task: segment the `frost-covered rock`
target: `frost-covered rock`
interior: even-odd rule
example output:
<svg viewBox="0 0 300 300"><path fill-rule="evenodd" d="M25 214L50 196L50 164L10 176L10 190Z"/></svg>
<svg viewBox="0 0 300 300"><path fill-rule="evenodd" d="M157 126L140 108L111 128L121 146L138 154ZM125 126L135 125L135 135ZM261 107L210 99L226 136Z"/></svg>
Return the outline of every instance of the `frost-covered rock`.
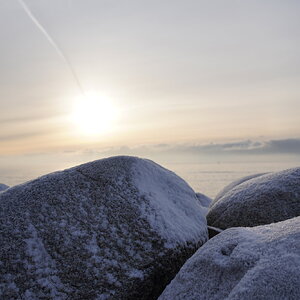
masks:
<svg viewBox="0 0 300 300"><path fill-rule="evenodd" d="M158 300L179 300L183 299L196 300L200 299L205 300L220 299L235 300L246 299L257 300L264 299L268 300L300 299L300 216L289 220L269 225L265 225L251 228L232 228L226 230L210 240L203 246L186 262L172 282L168 286Z"/></svg>
<svg viewBox="0 0 300 300"><path fill-rule="evenodd" d="M211 207L208 213L207 218L208 225L223 229L231 227L248 226L254 226L273 223L295 217L300 215L300 168L292 168L284 171L262 175L248 180L235 186L216 202Z"/></svg>
<svg viewBox="0 0 300 300"><path fill-rule="evenodd" d="M187 258L193 254L195 250L207 240L207 227L203 209L200 205L194 192L181 178L151 161L132 157L115 157L89 163L60 172L47 175L22 185L16 186L0 194L0 299L156 299L168 282L173 278Z"/></svg>
<svg viewBox="0 0 300 300"><path fill-rule="evenodd" d="M196 193L196 195L200 203L203 207L207 207L207 209L210 205L212 201L212 199L201 193Z"/></svg>
<svg viewBox="0 0 300 300"><path fill-rule="evenodd" d="M267 174L268 173L260 173L256 174L253 174L246 176L234 181L228 185L223 188L217 195L214 199L211 204L213 205L214 204L220 199L227 193L235 187L240 184L254 178Z"/></svg>
<svg viewBox="0 0 300 300"><path fill-rule="evenodd" d="M0 192L1 192L9 188L10 187L4 184L0 183Z"/></svg>

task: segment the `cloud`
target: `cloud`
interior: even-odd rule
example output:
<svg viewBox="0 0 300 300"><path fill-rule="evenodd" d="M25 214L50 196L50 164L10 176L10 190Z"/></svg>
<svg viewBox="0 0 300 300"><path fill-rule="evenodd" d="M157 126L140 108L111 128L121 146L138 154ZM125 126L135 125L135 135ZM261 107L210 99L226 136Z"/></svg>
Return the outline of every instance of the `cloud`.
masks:
<svg viewBox="0 0 300 300"><path fill-rule="evenodd" d="M18 134L0 135L0 142L4 142L18 140L22 140L22 139L31 137L40 136L41 134L45 134L45 132L43 131L38 131L36 132L22 133Z"/></svg>
<svg viewBox="0 0 300 300"><path fill-rule="evenodd" d="M248 140L244 140L246 141L242 141L227 143L215 143L195 145L182 145L181 148L182 151L187 150L185 151L197 153L199 152L204 153L218 152L219 153L232 153L238 152L253 151L263 147L265 143L261 142L254 141Z"/></svg>
<svg viewBox="0 0 300 300"><path fill-rule="evenodd" d="M283 140L273 140L269 142L268 146L268 150L277 153L291 153L300 154L300 139L285 139Z"/></svg>
<svg viewBox="0 0 300 300"><path fill-rule="evenodd" d="M279 140L273 140L257 141L249 140L237 142L229 143L222 143L203 145L197 145L191 148L190 148L193 152L200 153L207 153L230 154L277 154L300 154L300 139L283 139ZM190 150L186 146L186 150Z"/></svg>
<svg viewBox="0 0 300 300"><path fill-rule="evenodd" d="M83 149L77 146L76 148L69 148L59 151L41 153L45 155L53 154L74 155L88 160L117 155L128 155L157 158L158 157L170 158L171 159L180 156L186 158L194 156L214 157L222 156L263 155L283 154L284 155L300 155L300 139L295 138L293 139L261 140L245 140L221 143L205 143L207 144L195 143L169 144L163 143L157 144L132 146L124 145L116 147L109 147L89 148ZM17 135L0 136L0 142L46 134L42 131L38 131ZM32 155L36 155L35 151Z"/></svg>
<svg viewBox="0 0 300 300"><path fill-rule="evenodd" d="M300 154L300 139L280 139L278 140L264 140L260 141L254 140L245 140L227 143L192 144L188 143L182 144L163 144L145 145L133 147L124 146L95 150L86 150L86 154L89 153L105 155L117 155L121 154L128 155L170 154L210 155L254 155L287 154Z"/></svg>
<svg viewBox="0 0 300 300"><path fill-rule="evenodd" d="M29 116L27 117L18 117L10 118L0 119L0 124L2 125L7 123L11 123L26 122L30 122L38 120L42 120L45 118L41 117L35 117Z"/></svg>
<svg viewBox="0 0 300 300"><path fill-rule="evenodd" d="M12 123L17 123L32 122L48 120L50 119L64 117L65 115L61 113L53 113L55 112L49 113L50 112L42 113L40 111L38 117L37 115L19 116L15 117L1 118L0 121L0 125L4 125Z"/></svg>

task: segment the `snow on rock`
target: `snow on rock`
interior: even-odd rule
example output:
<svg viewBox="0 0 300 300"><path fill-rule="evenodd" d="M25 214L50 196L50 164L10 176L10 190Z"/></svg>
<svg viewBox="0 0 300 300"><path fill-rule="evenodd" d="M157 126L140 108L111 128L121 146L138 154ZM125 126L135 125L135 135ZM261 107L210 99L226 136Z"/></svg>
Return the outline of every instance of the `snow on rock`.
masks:
<svg viewBox="0 0 300 300"><path fill-rule="evenodd" d="M210 240L195 253L184 265L159 298L159 300L200 299L204 300L221 299L233 300L248 299L264 299L268 300L295 299L300 299L300 216L283 222L249 228L235 228L227 229Z"/></svg>
<svg viewBox="0 0 300 300"><path fill-rule="evenodd" d="M254 226L273 223L295 217L300 215L300 168L294 168L279 172L262 175L248 180L235 186L226 193L216 202L212 205L207 215L207 219L208 225L223 229L231 227L248 226Z"/></svg>
<svg viewBox="0 0 300 300"><path fill-rule="evenodd" d="M1 192L9 188L10 187L4 184L0 183L0 192Z"/></svg>
<svg viewBox="0 0 300 300"><path fill-rule="evenodd" d="M240 184L247 181L260 176L267 174L268 173L259 173L257 174L252 174L241 178L231 183L223 188L217 195L211 204L213 205L227 193L235 187Z"/></svg>
<svg viewBox="0 0 300 300"><path fill-rule="evenodd" d="M0 299L156 299L164 288L176 274L182 265L208 238L204 207L200 206L195 193L184 181L173 173L148 160L131 157L113 157L78 166L64 171L50 174L24 184L9 189L0 194Z"/></svg>

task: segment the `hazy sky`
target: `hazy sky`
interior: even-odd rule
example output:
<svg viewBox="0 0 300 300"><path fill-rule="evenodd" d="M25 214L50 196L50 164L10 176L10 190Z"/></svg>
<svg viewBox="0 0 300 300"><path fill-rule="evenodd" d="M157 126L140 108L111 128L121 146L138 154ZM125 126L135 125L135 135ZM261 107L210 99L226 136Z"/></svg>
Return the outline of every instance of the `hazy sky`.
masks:
<svg viewBox="0 0 300 300"><path fill-rule="evenodd" d="M85 136L70 118L76 100L81 93L68 66L47 39L28 16L17 0L0 0L0 155L60 151L69 151L127 146L132 147L149 144L204 143L230 140L267 139L296 139L300 137L300 2L295 0L243 0L238 1L164 0L118 0L26 0L28 7L66 56L86 92L93 91L114 105L118 112L110 129L96 135Z"/></svg>

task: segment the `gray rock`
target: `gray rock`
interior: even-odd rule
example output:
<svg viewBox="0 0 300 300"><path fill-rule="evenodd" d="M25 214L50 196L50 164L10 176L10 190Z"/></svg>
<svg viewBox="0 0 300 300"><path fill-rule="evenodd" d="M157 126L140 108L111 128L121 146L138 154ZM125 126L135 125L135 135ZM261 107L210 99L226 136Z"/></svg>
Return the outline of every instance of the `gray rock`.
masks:
<svg viewBox="0 0 300 300"><path fill-rule="evenodd" d="M0 183L0 192L1 192L9 188L10 187L4 184Z"/></svg>
<svg viewBox="0 0 300 300"><path fill-rule="evenodd" d="M210 239L222 232L223 230L220 229L215 227L209 226L208 227L208 231L209 239Z"/></svg>
<svg viewBox="0 0 300 300"><path fill-rule="evenodd" d="M277 222L292 218L300 215L300 168L294 168L289 170L258 176L260 177L253 178L235 186L216 202L211 207L207 215L207 219L208 225L222 229L233 227L246 226L255 226Z"/></svg>
<svg viewBox="0 0 300 300"><path fill-rule="evenodd" d="M60 172L53 173L24 184L9 189L0 194L0 299L156 299L167 284L176 274L186 259L194 253L207 239L207 227L203 209L200 205L194 192L181 178L151 161L132 157L115 157L89 163Z"/></svg>
<svg viewBox="0 0 300 300"><path fill-rule="evenodd" d="M212 199L201 193L196 193L196 195L200 203L203 207L207 207L207 209L210 205L212 201Z"/></svg>
<svg viewBox="0 0 300 300"><path fill-rule="evenodd" d="M198 299L207 300L218 300L222 299L233 300L247 299L256 300L265 300L300 299L300 216L289 220L269 225L265 225L251 228L235 228L227 229L210 240L195 253L184 265L175 278L167 287L158 300Z"/></svg>

